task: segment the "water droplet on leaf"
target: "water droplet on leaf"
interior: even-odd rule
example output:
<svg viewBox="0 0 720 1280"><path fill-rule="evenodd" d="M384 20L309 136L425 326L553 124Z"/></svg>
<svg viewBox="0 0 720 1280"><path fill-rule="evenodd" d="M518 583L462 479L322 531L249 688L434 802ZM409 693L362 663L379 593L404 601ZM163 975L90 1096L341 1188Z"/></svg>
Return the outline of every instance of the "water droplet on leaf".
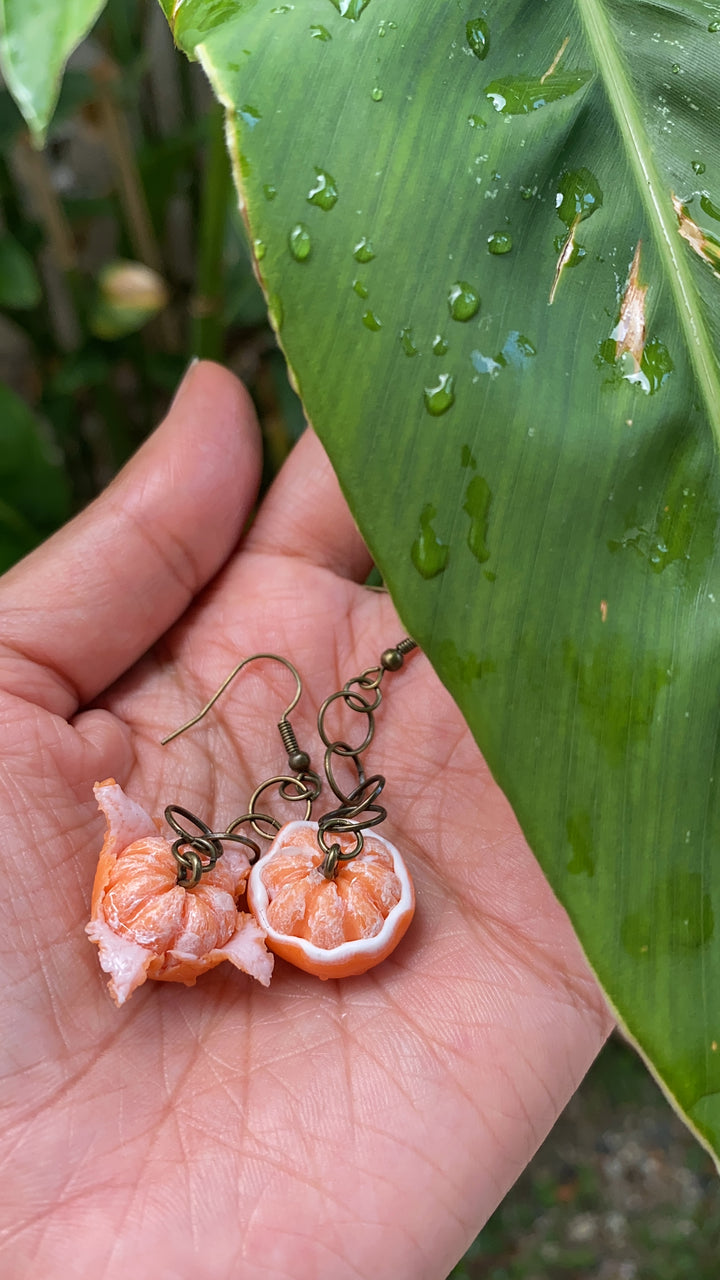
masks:
<svg viewBox="0 0 720 1280"><path fill-rule="evenodd" d="M483 18L479 17L466 22L466 37L468 45L478 59L483 60L487 57L490 45L490 34L487 22Z"/></svg>
<svg viewBox="0 0 720 1280"><path fill-rule="evenodd" d="M448 304L451 316L457 321L464 322L469 321L478 313L480 306L480 299L479 295L472 285L465 281L457 281L451 287L448 294Z"/></svg>
<svg viewBox="0 0 720 1280"><path fill-rule="evenodd" d="M303 262L307 260L311 252L312 244L311 237L308 229L304 223L297 223L291 230L289 234L288 241L289 248L292 255L298 262Z"/></svg>
<svg viewBox="0 0 720 1280"><path fill-rule="evenodd" d="M263 192L266 200L269 202L273 201L277 195L277 188L272 184L265 184L263 187Z"/></svg>
<svg viewBox="0 0 720 1280"><path fill-rule="evenodd" d="M330 0L341 16L345 17L353 22L357 20L370 2L370 0Z"/></svg>
<svg viewBox="0 0 720 1280"><path fill-rule="evenodd" d="M364 283L359 279L355 279L353 282L352 288L359 297L365 299L368 297L368 290Z"/></svg>
<svg viewBox="0 0 720 1280"><path fill-rule="evenodd" d="M706 165L701 161L697 160L693 161L691 166L696 175L702 175L706 170Z"/></svg>
<svg viewBox="0 0 720 1280"><path fill-rule="evenodd" d="M543 81L538 77L510 76L494 81L483 90L497 112L509 114L528 114L553 102L561 100L576 93L592 79L592 71L572 72L557 72Z"/></svg>
<svg viewBox="0 0 720 1280"><path fill-rule="evenodd" d="M490 553L487 543L487 532L489 512L491 500L491 492L487 482L482 476L476 475L470 481L467 487L463 509L471 520L467 538L468 547L479 563L483 563L490 558Z"/></svg>
<svg viewBox="0 0 720 1280"><path fill-rule="evenodd" d="M432 347L433 353L437 356L441 356L447 353L449 346L448 342L442 335L438 334L433 341Z"/></svg>
<svg viewBox="0 0 720 1280"><path fill-rule="evenodd" d="M433 386L424 388L424 399L427 412L432 416L441 416L451 408L455 401L454 386L454 377L448 373L440 375L437 383Z"/></svg>
<svg viewBox="0 0 720 1280"><path fill-rule="evenodd" d="M253 245L255 256L258 262L264 259L266 252L266 247L263 241L259 239L254 239Z"/></svg>
<svg viewBox="0 0 720 1280"><path fill-rule="evenodd" d="M338 199L338 192L335 180L326 170L315 167L316 179L315 183L308 193L307 202L317 206L326 211L332 210Z"/></svg>
<svg viewBox="0 0 720 1280"><path fill-rule="evenodd" d="M261 119L261 114L256 108L248 104L246 104L238 108L238 113L244 122L252 129L258 124Z"/></svg>
<svg viewBox="0 0 720 1280"><path fill-rule="evenodd" d="M383 99L384 93L382 89L378 87L372 89L371 96L374 101L378 102Z"/></svg>
<svg viewBox="0 0 720 1280"><path fill-rule="evenodd" d="M412 339L412 330L409 326L403 328L400 332L400 341L406 356L411 357L416 356L419 352Z"/></svg>
<svg viewBox="0 0 720 1280"><path fill-rule="evenodd" d="M509 253L513 246L512 236L506 232L494 232L487 240L489 254L498 255L503 255Z"/></svg>
<svg viewBox="0 0 720 1280"><path fill-rule="evenodd" d="M437 514L435 506L429 503L425 505L420 516L420 532L411 548L411 558L415 567L422 577L428 580L436 576L444 570L447 564L449 553L449 547L445 544L441 543L431 525Z"/></svg>
<svg viewBox="0 0 720 1280"><path fill-rule="evenodd" d="M467 121L471 128L486 128L486 122L482 117L476 114L472 114L467 117Z"/></svg>
<svg viewBox="0 0 720 1280"><path fill-rule="evenodd" d="M596 178L589 169L584 167L579 170L570 172L566 171L561 176L557 186L556 203L558 217L570 228L578 217L581 221L591 216L603 203L603 193Z"/></svg>
<svg viewBox="0 0 720 1280"><path fill-rule="evenodd" d="M373 260L376 255L371 242L367 237L364 237L354 246L353 255L356 260L361 263L367 263Z"/></svg>
<svg viewBox="0 0 720 1280"><path fill-rule="evenodd" d="M382 323L378 317L372 311L368 310L363 314L362 321L366 328L374 332L379 331L382 327Z"/></svg>
<svg viewBox="0 0 720 1280"><path fill-rule="evenodd" d="M315 25L311 25L310 30L311 38L317 39L324 42L330 41L332 37L330 33L325 26L319 24Z"/></svg>

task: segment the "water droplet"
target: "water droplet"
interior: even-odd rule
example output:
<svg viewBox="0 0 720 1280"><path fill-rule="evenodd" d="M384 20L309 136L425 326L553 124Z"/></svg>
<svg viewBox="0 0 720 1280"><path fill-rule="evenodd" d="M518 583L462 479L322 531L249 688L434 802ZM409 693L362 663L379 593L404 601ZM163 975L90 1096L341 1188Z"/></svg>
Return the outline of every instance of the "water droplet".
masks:
<svg viewBox="0 0 720 1280"><path fill-rule="evenodd" d="M538 77L511 76L495 81L488 85L484 92L497 112L509 114L528 114L553 102L563 99L576 93L590 81L593 73L589 71L578 72L557 72L543 81Z"/></svg>
<svg viewBox="0 0 720 1280"><path fill-rule="evenodd" d="M495 232L487 239L488 251L494 255L503 255L509 253L513 246L512 236L506 232Z"/></svg>
<svg viewBox="0 0 720 1280"><path fill-rule="evenodd" d="M520 186L520 194L522 199L527 201L531 200L536 192L536 188L532 188L525 186Z"/></svg>
<svg viewBox="0 0 720 1280"><path fill-rule="evenodd" d="M563 267L574 267L584 260L587 255L586 249L574 240L569 253L563 260ZM561 234L554 239L553 246L556 253L561 254L566 247L569 238L567 234Z"/></svg>
<svg viewBox="0 0 720 1280"><path fill-rule="evenodd" d="M433 353L437 356L441 356L447 353L449 346L448 342L442 335L438 334L434 338L432 346Z"/></svg>
<svg viewBox="0 0 720 1280"><path fill-rule="evenodd" d="M273 201L277 195L277 188L272 184L265 184L263 187L263 192L266 200L269 202Z"/></svg>
<svg viewBox="0 0 720 1280"><path fill-rule="evenodd" d="M352 21L357 21L360 16L370 2L370 0L330 0L341 16L345 17Z"/></svg>
<svg viewBox="0 0 720 1280"><path fill-rule="evenodd" d="M451 408L455 401L454 386L454 377L448 373L440 374L437 383L433 386L424 388L424 399L427 412L432 416L441 416Z"/></svg>
<svg viewBox="0 0 720 1280"><path fill-rule="evenodd" d="M361 263L367 263L373 260L376 255L371 242L367 237L363 237L354 247L353 254L355 260Z"/></svg>
<svg viewBox="0 0 720 1280"><path fill-rule="evenodd" d="M674 63L671 68L672 74L679 74L681 69L679 63Z"/></svg>
<svg viewBox="0 0 720 1280"><path fill-rule="evenodd" d="M378 102L383 99L384 93L382 89L378 87L374 87L371 93L371 97L374 101Z"/></svg>
<svg viewBox="0 0 720 1280"><path fill-rule="evenodd" d="M406 356L411 357L416 356L419 352L412 339L412 328L408 326L401 329L399 336L402 347Z"/></svg>
<svg viewBox="0 0 720 1280"><path fill-rule="evenodd" d="M331 34L325 26L318 24L316 25L311 25L310 30L311 38L317 39L323 42L331 41Z"/></svg>
<svg viewBox="0 0 720 1280"><path fill-rule="evenodd" d="M415 567L422 577L429 580L441 573L446 567L449 554L449 547L445 544L441 543L432 527L432 523L438 512L433 504L427 503L420 516L420 531L411 548L411 558Z"/></svg>
<svg viewBox="0 0 720 1280"><path fill-rule="evenodd" d="M382 323L378 317L370 309L363 314L362 321L366 328L374 332L379 331L382 327Z"/></svg>
<svg viewBox="0 0 720 1280"><path fill-rule="evenodd" d="M701 161L697 160L693 161L691 166L693 170L696 175L702 175L706 170L706 165Z"/></svg>
<svg viewBox="0 0 720 1280"><path fill-rule="evenodd" d="M505 362L503 358L495 359L484 355L478 350L473 350L470 357L474 368L481 374L487 374L494 378L498 376Z"/></svg>
<svg viewBox="0 0 720 1280"><path fill-rule="evenodd" d="M263 241L259 239L254 239L253 245L255 256L258 262L262 261L266 253L266 247Z"/></svg>
<svg viewBox="0 0 720 1280"><path fill-rule="evenodd" d="M472 285L465 281L457 281L451 287L448 294L448 305L452 318L461 322L469 321L478 313L480 306L480 299L479 295Z"/></svg>
<svg viewBox="0 0 720 1280"><path fill-rule="evenodd" d="M503 347L501 356L507 364L520 368L524 367L537 353L536 347L528 338L518 331L511 331Z"/></svg>
<svg viewBox="0 0 720 1280"><path fill-rule="evenodd" d="M315 167L316 179L315 183L308 193L307 202L317 206L326 211L332 210L338 199L338 192L335 180L326 170Z"/></svg>
<svg viewBox="0 0 720 1280"><path fill-rule="evenodd" d="M288 241L289 248L292 255L298 262L303 262L307 260L311 252L312 244L310 234L306 225L302 223L297 223L291 230L289 234Z"/></svg>
<svg viewBox="0 0 720 1280"><path fill-rule="evenodd" d="M487 482L482 476L476 475L470 481L467 487L463 509L470 518L471 523L468 531L467 540L468 547L479 563L483 563L490 558L490 553L487 543L487 535L489 511L492 495Z"/></svg>
<svg viewBox="0 0 720 1280"><path fill-rule="evenodd" d="M476 114L472 114L467 117L467 121L471 128L486 128L486 122L482 117Z"/></svg>
<svg viewBox="0 0 720 1280"><path fill-rule="evenodd" d="M570 228L577 218L584 220L591 216L603 203L603 193L597 180L590 170L584 167L577 171L564 172L559 179L556 196L556 205L558 217Z"/></svg>
<svg viewBox="0 0 720 1280"><path fill-rule="evenodd" d="M481 17L467 21L466 26L466 37L469 47L478 59L483 60L487 57L490 46L490 35L488 23Z"/></svg>
<svg viewBox="0 0 720 1280"><path fill-rule="evenodd" d="M720 18L716 18L709 23L708 27L708 31L712 33L720 32Z"/></svg>
<svg viewBox="0 0 720 1280"><path fill-rule="evenodd" d="M715 220L720 221L720 207L712 201L706 193L702 193L700 200L700 204L701 208L707 215Z"/></svg>
<svg viewBox="0 0 720 1280"><path fill-rule="evenodd" d="M289 12L294 9L294 5L288 4L282 4L284 5L276 6L269 11L274 14L284 14Z"/></svg>
<svg viewBox="0 0 720 1280"><path fill-rule="evenodd" d="M245 104L238 108L238 113L242 119L249 128L253 129L261 119L261 114L253 105Z"/></svg>
<svg viewBox="0 0 720 1280"><path fill-rule="evenodd" d="M378 36L384 38L388 31L395 30L397 29L397 23L390 20L384 19L380 21L377 32Z"/></svg>
<svg viewBox="0 0 720 1280"><path fill-rule="evenodd" d="M352 287L355 292L360 298L365 299L368 297L368 290L364 283L359 279L355 279L353 282Z"/></svg>
<svg viewBox="0 0 720 1280"><path fill-rule="evenodd" d="M475 470L477 466L476 460L468 444L463 444L461 452L461 466L465 469L470 468Z"/></svg>

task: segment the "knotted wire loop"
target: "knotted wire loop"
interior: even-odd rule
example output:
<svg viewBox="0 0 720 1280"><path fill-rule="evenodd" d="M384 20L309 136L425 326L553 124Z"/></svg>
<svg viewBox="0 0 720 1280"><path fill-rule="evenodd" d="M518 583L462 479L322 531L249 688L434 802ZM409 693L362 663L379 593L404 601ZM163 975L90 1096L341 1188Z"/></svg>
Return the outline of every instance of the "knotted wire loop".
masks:
<svg viewBox="0 0 720 1280"><path fill-rule="evenodd" d="M212 870L223 853L223 842L230 841L247 846L253 853L252 862L260 856L260 849L256 842L248 837L234 833L234 827L238 825L238 820L226 832L213 832L201 818L181 806L172 805L165 808L165 819L178 837L170 848L178 866L177 883L187 889L195 887L200 881L203 874ZM177 814L195 827L197 831L188 830L177 820Z"/></svg>
<svg viewBox="0 0 720 1280"><path fill-rule="evenodd" d="M325 747L324 768L327 780L340 805L322 816L318 825L318 843L325 855L318 869L329 880L337 874L340 863L351 860L360 854L364 846L363 831L380 824L387 816L386 808L376 803L385 785L385 776L378 774L367 777L360 757L371 744L375 731L375 714L382 701L381 683L387 671L397 671L403 666L405 656L417 646L410 638L404 638L397 646L384 651L378 665L368 668L359 675L348 680L342 689L325 699L318 714L318 733ZM366 736L358 746L352 746L344 739L332 737L326 728L326 717L332 705L341 699L350 711L367 716ZM343 790L335 775L334 758L352 761L358 774L358 785L348 793ZM352 834L355 846L345 850L335 836Z"/></svg>

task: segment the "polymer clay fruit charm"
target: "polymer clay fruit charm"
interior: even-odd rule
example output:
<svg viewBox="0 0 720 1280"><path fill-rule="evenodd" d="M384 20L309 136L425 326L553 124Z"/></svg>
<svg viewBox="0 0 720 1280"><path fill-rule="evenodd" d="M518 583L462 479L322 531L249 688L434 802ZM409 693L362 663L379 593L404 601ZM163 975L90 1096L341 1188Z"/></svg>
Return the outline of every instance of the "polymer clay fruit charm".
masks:
<svg viewBox="0 0 720 1280"><path fill-rule="evenodd" d="M309 821L294 821L282 827L269 849L253 867L247 884L248 905L265 935L271 950L300 969L323 979L361 975L385 959L396 947L412 920L416 903L412 882L399 851L383 837L366 830L360 853L343 860L355 845L355 837L332 833L332 840L341 852L330 875L320 869L327 864L327 856L317 841L318 823Z"/></svg>
<svg viewBox="0 0 720 1280"><path fill-rule="evenodd" d="M194 985L197 977L226 960L267 987L270 981L274 962L264 943L264 935L252 916L237 909L237 901L244 893L250 866L246 853L235 844L227 848L218 863L190 888L178 882L178 865L169 841L160 836L154 822L144 810L127 796L113 778L94 785L95 796L108 824L99 859L92 893L91 918L85 932L99 948L101 968L110 975L108 987L118 1007L148 978Z"/></svg>

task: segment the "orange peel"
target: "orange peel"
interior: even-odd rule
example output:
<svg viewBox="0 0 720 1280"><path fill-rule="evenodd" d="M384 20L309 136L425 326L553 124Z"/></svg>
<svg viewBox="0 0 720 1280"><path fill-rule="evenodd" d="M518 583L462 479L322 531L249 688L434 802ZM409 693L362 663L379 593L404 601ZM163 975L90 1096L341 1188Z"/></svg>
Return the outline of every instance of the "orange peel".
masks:
<svg viewBox="0 0 720 1280"><path fill-rule="evenodd" d="M237 910L237 901L244 893L250 865L246 854L235 845L229 848L195 888L185 888L177 883L177 867L170 842L162 837L149 815L111 778L95 784L94 792L108 824L92 890L91 917L85 932L99 948L100 965L109 976L108 988L118 1007L148 978L194 985L198 976L226 960L267 987L270 981L274 960L265 947L264 934L252 916Z"/></svg>

